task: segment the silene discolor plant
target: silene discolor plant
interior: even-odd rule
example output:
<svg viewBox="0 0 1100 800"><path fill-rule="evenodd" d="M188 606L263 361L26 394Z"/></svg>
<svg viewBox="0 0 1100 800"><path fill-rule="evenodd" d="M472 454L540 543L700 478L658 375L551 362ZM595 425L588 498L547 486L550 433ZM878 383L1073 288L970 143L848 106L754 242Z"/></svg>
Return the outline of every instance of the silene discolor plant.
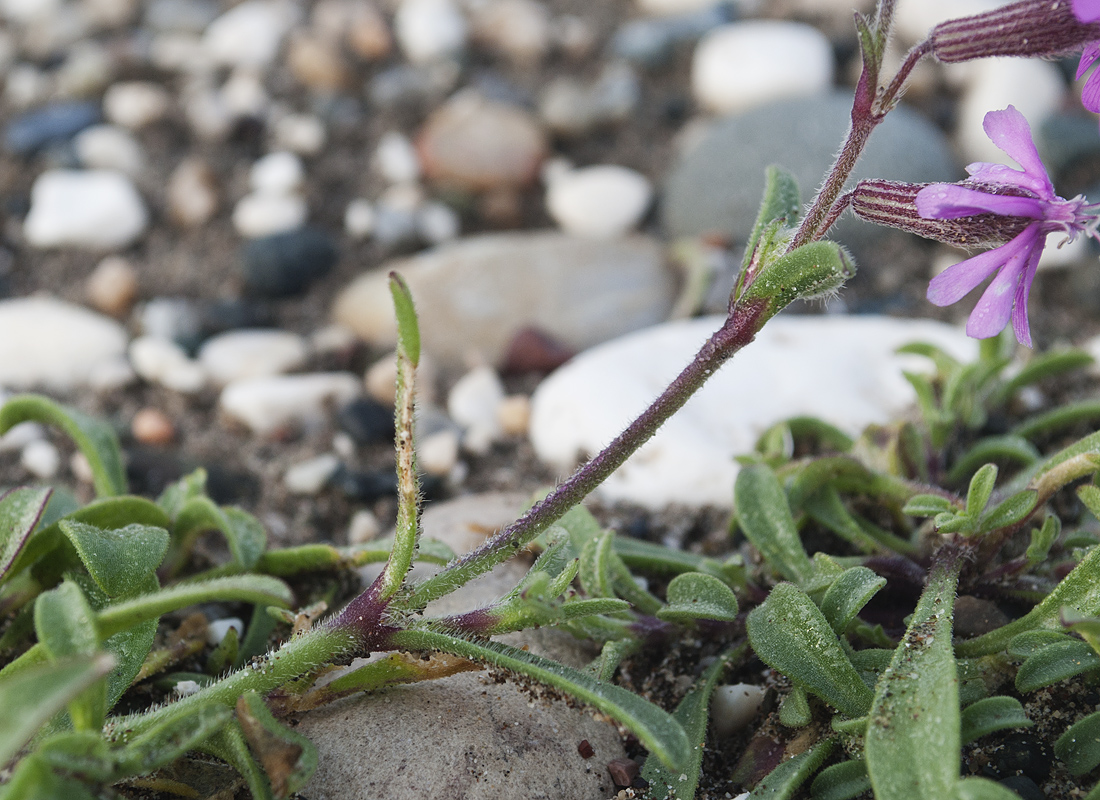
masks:
<svg viewBox="0 0 1100 800"><path fill-rule="evenodd" d="M172 791L161 769L196 750L233 765L255 798L285 797L304 787L317 763L316 750L283 720L338 698L488 666L552 687L618 722L650 753L633 796L695 797L707 739L707 710L714 686L756 658L776 675L782 700L768 730L747 742L732 780L752 798L995 800L1017 797L1009 786L959 768L963 754L1011 729L1056 725L1056 770L1091 800L1100 800L1093 772L1100 764L1100 710L1037 719L1056 693L1093 685L1100 671L1100 467L1100 402L1071 403L1008 427L994 421L1019 418L1018 392L1034 382L1086 366L1092 359L1074 350L1037 355L1011 370L1015 340L1030 346L1027 298L1047 233L1097 237L1098 207L1056 196L1022 116L1013 108L989 110L985 131L1016 165L972 164L963 183L920 186L868 180L843 188L869 136L898 101L913 66L929 57L949 62L996 56L1053 57L1083 49L1082 75L1100 54L1100 1L1029 0L937 26L892 75L880 74L895 3L881 0L872 17L855 16L864 67L855 90L851 128L831 171L805 212L792 177L773 167L725 322L663 393L606 448L475 551L460 557L420 535L412 402L420 347L413 299L398 275L390 279L399 325L396 444L400 507L394 538L374 548L268 547L263 525L241 509L217 506L207 495L201 470L179 481L154 500L128 494L117 440L109 426L40 396L17 396L0 408L0 433L27 419L54 425L71 437L93 467L97 500L81 508L65 490L17 488L0 495L0 781L0 799L114 797L112 787ZM824 236L847 209L866 219L982 251L931 281L928 297L936 305L955 303L992 275L967 328L982 341L979 360L967 365L926 344L906 347L935 365L934 375L911 374L922 420L873 429L856 441L822 421L804 418L779 423L741 460L731 535L747 544L724 561L644 543L602 529L580 503L774 316L794 300L835 293L855 270L847 251ZM676 708L663 708L615 683L619 665L646 647L674 643L689 634L717 653ZM424 616L425 607L528 547L539 555L516 588L491 605L444 617ZM588 669L576 670L493 640L498 634L549 624L603 645ZM163 615L211 602L252 605L251 622L210 651L200 620L158 632ZM371 562L385 564L377 580L345 604L334 579L325 598L296 595L321 576ZM957 595L1016 610L1009 622L970 636L955 627ZM224 535L231 559L198 573L191 558L197 535L212 530ZM1085 106L1100 107L1100 81L1094 72L1085 84ZM322 684L333 668L372 654L385 654ZM408 575L416 560L440 565L432 576L415 582ZM152 687L157 704L133 700L137 685ZM203 656L205 672L172 672ZM807 552L807 541L828 543L829 552Z"/></svg>

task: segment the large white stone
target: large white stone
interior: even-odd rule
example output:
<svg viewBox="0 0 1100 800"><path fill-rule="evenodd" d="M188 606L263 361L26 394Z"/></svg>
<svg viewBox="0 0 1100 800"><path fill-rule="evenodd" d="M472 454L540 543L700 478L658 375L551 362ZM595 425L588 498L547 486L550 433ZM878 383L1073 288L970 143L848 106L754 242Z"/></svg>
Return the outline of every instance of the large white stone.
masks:
<svg viewBox="0 0 1100 800"><path fill-rule="evenodd" d="M780 317L769 322L755 340L716 373L704 387L597 491L605 500L625 500L657 509L671 503L729 507L737 468L733 457L750 452L760 434L774 423L799 415L815 415L855 436L868 424L887 422L914 402L913 391L901 372L928 364L922 359L896 356L894 349L907 342L928 340L963 360L974 357L977 345L958 328L931 321L876 317L827 315ZM533 395L530 437L539 456L562 470L570 469L581 455L594 455L643 410L688 363L702 343L723 323L719 316L666 324L612 341L584 353L546 379Z"/></svg>
<svg viewBox="0 0 1100 800"><path fill-rule="evenodd" d="M297 20L298 14L294 5L280 0L245 0L224 13L208 26L203 37L203 45L209 57L217 63L229 66L266 67L275 59L284 36Z"/></svg>
<svg viewBox="0 0 1100 800"><path fill-rule="evenodd" d="M221 386L239 379L281 374L302 366L308 354L308 349L304 339L295 333L279 330L238 330L221 334L205 341L198 354L198 359L212 380Z"/></svg>
<svg viewBox="0 0 1100 800"><path fill-rule="evenodd" d="M42 386L64 390L87 384L104 365L123 361L128 337L124 328L117 322L99 313L49 297L28 297L0 301L0 388L23 389Z"/></svg>
<svg viewBox="0 0 1100 800"><path fill-rule="evenodd" d="M811 95L827 91L834 80L834 57L829 41L823 33L806 24L782 21L755 20L724 25L709 31L697 44L693 57L691 78L692 92L697 102L706 109L718 113L731 113L787 97Z"/></svg>
<svg viewBox="0 0 1100 800"><path fill-rule="evenodd" d="M148 223L148 213L142 199L128 178L123 173L107 170L51 170L39 175L31 190L31 207L24 224L24 234L29 245L42 248L70 246L98 250L108 250L126 247L142 235Z"/></svg>
<svg viewBox="0 0 1100 800"><path fill-rule="evenodd" d="M610 238L622 235L634 228L646 213L653 196L653 189L648 179L636 171L615 165L599 165L566 172L550 180L545 202L549 213L566 233L597 238Z"/></svg>
<svg viewBox="0 0 1100 800"><path fill-rule="evenodd" d="M266 434L290 424L315 425L324 419L326 407L343 405L361 394L362 384L355 375L348 373L312 373L299 375L260 377L235 381L226 386L220 397L220 407L228 416L241 422L255 433Z"/></svg>

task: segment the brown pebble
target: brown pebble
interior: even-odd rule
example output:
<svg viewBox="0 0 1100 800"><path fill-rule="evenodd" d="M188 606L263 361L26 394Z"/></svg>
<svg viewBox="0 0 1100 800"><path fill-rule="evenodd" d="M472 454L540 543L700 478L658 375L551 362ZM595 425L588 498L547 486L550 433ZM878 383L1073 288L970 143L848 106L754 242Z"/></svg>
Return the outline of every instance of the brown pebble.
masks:
<svg viewBox="0 0 1100 800"><path fill-rule="evenodd" d="M141 409L135 414L131 424L131 430L135 439L143 444L154 445L163 445L172 442L175 436L174 426L168 416L158 409L147 407Z"/></svg>
<svg viewBox="0 0 1100 800"><path fill-rule="evenodd" d="M639 765L634 760L627 758L618 758L611 761L607 764L607 769L617 787L630 787L639 770Z"/></svg>
<svg viewBox="0 0 1100 800"><path fill-rule="evenodd" d="M167 193L169 212L174 222L185 227L194 227L204 224L216 213L218 206L218 195L215 176L210 167L199 158L188 158L179 164L168 180Z"/></svg>
<svg viewBox="0 0 1100 800"><path fill-rule="evenodd" d="M129 311L137 295L138 287L137 272L130 262L119 256L108 256L99 262L88 278L86 285L86 293L90 303L98 310L115 317L124 317Z"/></svg>
<svg viewBox="0 0 1100 800"><path fill-rule="evenodd" d="M536 328L524 328L515 334L509 343L502 367L504 373L516 373L529 372L548 373L563 364L575 355L574 351L547 334Z"/></svg>
<svg viewBox="0 0 1100 800"><path fill-rule="evenodd" d="M584 738L578 745L578 752L582 758L587 759L593 757L595 753L594 749L588 740Z"/></svg>
<svg viewBox="0 0 1100 800"><path fill-rule="evenodd" d="M357 56L367 61L376 61L386 58L393 48L393 40L382 14L372 6L357 6L347 31L347 44Z"/></svg>
<svg viewBox="0 0 1100 800"><path fill-rule="evenodd" d="M323 92L338 92L350 84L351 74L336 48L329 44L316 38L299 34L291 38L287 59L287 63L293 75L300 83L308 88Z"/></svg>

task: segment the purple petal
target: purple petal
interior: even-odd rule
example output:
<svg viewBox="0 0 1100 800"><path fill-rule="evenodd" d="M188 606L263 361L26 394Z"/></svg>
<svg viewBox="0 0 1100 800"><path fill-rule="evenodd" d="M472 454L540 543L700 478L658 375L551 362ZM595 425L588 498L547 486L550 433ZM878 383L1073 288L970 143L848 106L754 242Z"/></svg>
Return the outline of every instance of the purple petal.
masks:
<svg viewBox="0 0 1100 800"><path fill-rule="evenodd" d="M1087 78L1083 87L1081 97L1083 106L1090 111L1095 113L1100 112L1100 70L1096 70Z"/></svg>
<svg viewBox="0 0 1100 800"><path fill-rule="evenodd" d="M1073 0L1073 9L1074 13L1079 20L1083 22L1091 22L1100 19L1100 0Z"/></svg>
<svg viewBox="0 0 1100 800"><path fill-rule="evenodd" d="M1030 290L1033 282L1042 251L1042 247L1034 247L1028 260L1026 268L1017 288L1012 315L1012 322L1017 341L1028 347L1032 347L1032 343L1027 308Z"/></svg>
<svg viewBox="0 0 1100 800"><path fill-rule="evenodd" d="M1043 218L1043 206L1040 200L1033 198L1010 195L997 195L954 184L933 184L920 190L915 197L916 208L921 217L928 219L952 219L986 213L993 213L1008 216L1018 216L1039 219Z"/></svg>
<svg viewBox="0 0 1100 800"><path fill-rule="evenodd" d="M1094 42L1085 46L1082 52L1075 78L1080 79L1083 74L1089 69L1100 55L1100 44Z"/></svg>
<svg viewBox="0 0 1100 800"><path fill-rule="evenodd" d="M1037 196L1049 200L1054 198L1053 190L1046 176L1034 177L1026 173L1003 164L998 164L983 162L974 162L966 167L972 181L982 183L1027 189Z"/></svg>
<svg viewBox="0 0 1100 800"><path fill-rule="evenodd" d="M1053 195L1053 189L1032 138L1030 127L1025 117L1010 104L1005 110L987 112L983 122L983 128L993 143L1020 165L1027 174L1037 180L1041 180L1048 189L1049 194Z"/></svg>
<svg viewBox="0 0 1100 800"><path fill-rule="evenodd" d="M942 307L951 305L960 300L1011 258L1020 248L1021 233L1011 241L997 248L985 252L954 265L945 270L930 281L926 297L932 304Z"/></svg>
<svg viewBox="0 0 1100 800"><path fill-rule="evenodd" d="M1011 317L1019 281L1033 253L1041 248L1035 246L1039 235L1038 226L1030 226L1013 241L1026 240L1030 241L1030 245L1017 248L980 298L968 320L966 331L969 336L980 339L989 338L998 334L1008 323Z"/></svg>

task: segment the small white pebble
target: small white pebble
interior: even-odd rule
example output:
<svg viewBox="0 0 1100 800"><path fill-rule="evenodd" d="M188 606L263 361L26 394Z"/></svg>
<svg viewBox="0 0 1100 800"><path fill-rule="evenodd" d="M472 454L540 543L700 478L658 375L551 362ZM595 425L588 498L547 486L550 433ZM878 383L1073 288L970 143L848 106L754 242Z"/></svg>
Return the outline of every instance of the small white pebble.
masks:
<svg viewBox="0 0 1100 800"><path fill-rule="evenodd" d="M347 353L355 348L359 340L355 333L348 328L338 324L329 324L315 330L309 334L308 339L309 346L313 353L320 355Z"/></svg>
<svg viewBox="0 0 1100 800"><path fill-rule="evenodd" d="M417 216L417 229L421 238L428 243L435 245L454 239L459 235L461 226L459 215L447 204L435 201L431 201L424 204L419 210Z"/></svg>
<svg viewBox="0 0 1100 800"><path fill-rule="evenodd" d="M369 510L361 509L353 515L349 524L348 535L349 544L360 545L371 541L377 538L381 532L381 524L375 515Z"/></svg>
<svg viewBox="0 0 1100 800"><path fill-rule="evenodd" d="M44 480L55 477L60 467L61 457L56 447L51 443L43 439L37 439L30 442L22 449L20 461L23 467L37 477Z"/></svg>
<svg viewBox="0 0 1100 800"><path fill-rule="evenodd" d="M452 420L465 430L463 445L473 452L481 453L486 451L502 432L498 419L498 408L504 397L504 389L499 377L491 367L481 366L470 371L457 381L448 396L447 411Z"/></svg>
<svg viewBox="0 0 1100 800"><path fill-rule="evenodd" d="M304 224L308 216L308 207L303 197L291 194L278 194L254 192L242 198L235 207L232 216L234 226L240 235L250 238L257 238L296 229Z"/></svg>
<svg viewBox="0 0 1100 800"><path fill-rule="evenodd" d="M323 122L316 116L304 114L290 114L276 121L273 128L275 146L306 156L316 155L321 152L327 142L327 133Z"/></svg>
<svg viewBox="0 0 1100 800"><path fill-rule="evenodd" d="M94 474L90 464L83 452L78 451L73 453L70 459L69 466L72 473L77 480L81 482L89 485L94 483Z"/></svg>
<svg viewBox="0 0 1100 800"><path fill-rule="evenodd" d="M301 159L294 153L287 151L278 151L262 157L253 164L250 173L250 185L253 190L260 193L285 194L293 192L301 186L305 172Z"/></svg>
<svg viewBox="0 0 1100 800"><path fill-rule="evenodd" d="M158 83L143 81L117 83L109 87L104 95L103 102L104 114L110 122L132 130L138 129L161 119L166 115L170 107L171 95Z"/></svg>
<svg viewBox="0 0 1100 800"><path fill-rule="evenodd" d="M45 437L46 431L39 423L27 421L17 424L0 437L0 453L21 450L30 443ZM0 404L6 398L0 397Z"/></svg>
<svg viewBox="0 0 1100 800"><path fill-rule="evenodd" d="M327 453L311 459L294 464L288 468L284 476L284 484L290 493L302 495L314 495L321 491L340 465L339 459L335 454Z"/></svg>
<svg viewBox="0 0 1100 800"><path fill-rule="evenodd" d="M349 202L344 214L344 228L347 235L355 239L365 239L373 233L375 222L375 213L373 205L367 200L363 198L355 198Z"/></svg>
<svg viewBox="0 0 1100 800"><path fill-rule="evenodd" d="M207 643L213 646L220 644L231 628L236 629L239 638L243 633L245 628L244 623L240 618L230 617L213 621L208 624L207 631Z"/></svg>
<svg viewBox="0 0 1100 800"><path fill-rule="evenodd" d="M390 183L407 183L416 181L420 176L420 165L414 146L405 135L396 131L389 131L381 137L374 154L374 164L384 179Z"/></svg>
<svg viewBox="0 0 1100 800"><path fill-rule="evenodd" d="M201 687L199 683L192 680L184 680L176 683L174 689L177 695L181 697L184 697L195 694L199 691Z"/></svg>
<svg viewBox="0 0 1100 800"><path fill-rule="evenodd" d="M760 709L766 690L761 686L740 683L731 685L720 686L715 689L711 705L710 716L714 731L721 738L727 737L741 729L750 722Z"/></svg>
<svg viewBox="0 0 1100 800"><path fill-rule="evenodd" d="M345 432L341 431L334 434L332 441L332 448L335 453L342 458L347 459L351 459L356 453L356 444L353 438Z"/></svg>
<svg viewBox="0 0 1100 800"><path fill-rule="evenodd" d="M429 474L437 476L448 476L458 462L459 442L459 435L455 430L446 429L427 436L418 444L417 451L418 464Z"/></svg>
<svg viewBox="0 0 1100 800"><path fill-rule="evenodd" d="M1044 408L1047 404L1048 400L1045 394L1038 388L1034 386L1025 386L1017 394L1018 399L1025 409L1030 412L1035 412Z"/></svg>

